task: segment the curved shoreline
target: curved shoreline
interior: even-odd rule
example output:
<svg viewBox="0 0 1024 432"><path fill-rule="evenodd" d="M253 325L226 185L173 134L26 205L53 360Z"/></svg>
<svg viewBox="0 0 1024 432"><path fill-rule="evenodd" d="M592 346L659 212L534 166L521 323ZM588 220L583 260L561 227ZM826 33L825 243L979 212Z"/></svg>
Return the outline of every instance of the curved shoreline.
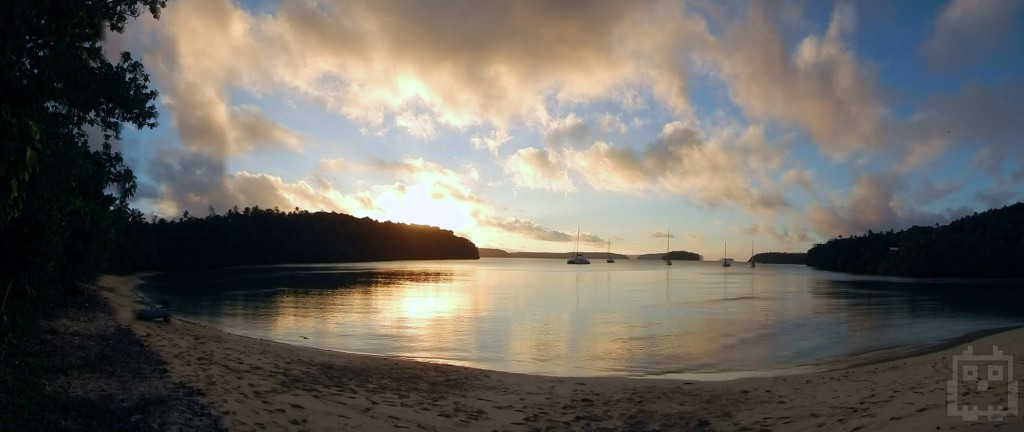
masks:
<svg viewBox="0 0 1024 432"><path fill-rule="evenodd" d="M684 379L607 377L553 377L501 372L398 358L355 354L292 345L229 334L211 327L174 320L168 323L133 320L132 311L138 301L131 292L138 278L105 276L99 282L102 292L114 306L119 322L133 330L148 347L166 359L169 374L202 390L207 403L215 409L229 429L313 430L417 428L425 430L524 430L552 428L558 430L608 429L613 430L738 430L936 430L971 426L960 418L946 414L946 384L951 379L950 356L963 352L962 342L971 341L980 353L988 353L992 344L1013 355L1016 368L1024 371L1024 327L992 334L998 329L976 332L907 355L832 370L775 376L739 378L726 381L692 381ZM1019 416L1005 418L1011 429L1024 426ZM978 403L998 403L996 394ZM980 419L981 428L993 426Z"/></svg>
<svg viewBox="0 0 1024 432"><path fill-rule="evenodd" d="M644 373L614 373L587 375L561 375L494 369L471 364L473 362L460 362L443 359L340 350L307 345L303 345L231 332L211 324L180 317L175 319L195 325L211 328L234 336L289 346L301 349L310 349L327 352L376 357L468 368L504 373L530 375L555 378L604 378L659 379L701 381L726 381L744 378L777 377L821 372L838 371L906 359L939 352L989 336L1024 328L1024 324L981 329L931 343L890 347L862 352L849 357L829 360L820 363L800 364L776 369L762 370L720 370L697 372L675 371L660 371ZM158 303L133 288L132 292L145 302L154 305Z"/></svg>

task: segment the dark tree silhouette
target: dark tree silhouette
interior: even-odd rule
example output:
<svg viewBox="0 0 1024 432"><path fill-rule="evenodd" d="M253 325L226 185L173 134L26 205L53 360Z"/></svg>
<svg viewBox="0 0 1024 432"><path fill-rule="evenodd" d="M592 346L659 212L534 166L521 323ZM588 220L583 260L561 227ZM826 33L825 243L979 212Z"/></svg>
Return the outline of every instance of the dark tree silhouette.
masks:
<svg viewBox="0 0 1024 432"><path fill-rule="evenodd" d="M751 259L757 263L772 264L791 264L806 265L807 253L768 252L762 252L754 255Z"/></svg>
<svg viewBox="0 0 1024 432"><path fill-rule="evenodd" d="M30 308L75 288L75 283L95 277L102 270L116 219L128 216L127 200L135 191L135 178L111 143L120 137L122 123L142 128L156 125L155 91L148 89L149 78L140 62L133 60L128 53L121 53L116 62L110 62L100 43L105 31L122 32L128 20L147 11L157 18L165 1L151 0L66 1L6 0L0 2L0 91L0 291L0 333L7 347L9 323L28 317Z"/></svg>
<svg viewBox="0 0 1024 432"><path fill-rule="evenodd" d="M247 208L240 212L232 208L226 215L211 214L199 219L184 213L181 218L170 221L164 219L148 222L137 212L125 226L111 262L111 271L132 272L143 270L195 270L247 265L348 262L426 259L479 259L479 252L471 241L454 235L451 231L429 226L382 222L343 214L297 210L286 213L276 209Z"/></svg>
<svg viewBox="0 0 1024 432"><path fill-rule="evenodd" d="M980 213L958 219L945 226L926 227L916 226L900 231L876 232L870 231L865 235L834 239L822 244L815 245L807 252L807 264L820 269L853 273L904 276L941 277L953 276L968 277L1024 277L1024 202Z"/></svg>
<svg viewBox="0 0 1024 432"><path fill-rule="evenodd" d="M676 261L699 261L703 259L703 257L697 253L686 251L673 251L666 253L643 254L637 257L638 260L666 260L666 254L668 259Z"/></svg>

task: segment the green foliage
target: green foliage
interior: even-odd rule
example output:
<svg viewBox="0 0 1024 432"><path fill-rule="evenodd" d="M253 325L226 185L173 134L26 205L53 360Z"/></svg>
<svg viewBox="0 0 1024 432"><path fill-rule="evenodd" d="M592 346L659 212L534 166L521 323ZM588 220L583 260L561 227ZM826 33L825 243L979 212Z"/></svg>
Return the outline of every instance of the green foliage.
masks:
<svg viewBox="0 0 1024 432"><path fill-rule="evenodd" d="M210 214L202 218L190 216L187 212L180 218L170 221L163 219L147 222L137 212L119 228L123 234L111 262L113 271L132 272L143 270L193 270L245 265L300 263L354 262L423 259L476 259L480 256L475 245L467 239L455 236L452 232L434 227L383 222L336 213L299 211L289 212L255 207L239 211L232 209L225 215Z"/></svg>
<svg viewBox="0 0 1024 432"><path fill-rule="evenodd" d="M110 143L121 136L121 126L126 123L139 128L156 125L155 92L148 88L149 79L141 64L122 52L114 64L99 45L106 30L122 32L129 18L137 17L145 10L157 17L164 0L59 1L7 0L0 2L0 33L5 34L0 46L0 128L0 286L5 287L0 315L0 336L5 350L12 337L10 323L31 316L31 308L44 306L63 294L66 288L95 276L104 267L105 252L113 239L111 229L115 219L128 211L127 199L135 192L135 178Z"/></svg>
<svg viewBox="0 0 1024 432"><path fill-rule="evenodd" d="M864 274L929 277L1024 277L1024 202L1012 205L959 219L945 226L927 227L916 226L896 232L877 233L869 231L866 235L834 239L811 248L807 255L807 264L819 269Z"/></svg>

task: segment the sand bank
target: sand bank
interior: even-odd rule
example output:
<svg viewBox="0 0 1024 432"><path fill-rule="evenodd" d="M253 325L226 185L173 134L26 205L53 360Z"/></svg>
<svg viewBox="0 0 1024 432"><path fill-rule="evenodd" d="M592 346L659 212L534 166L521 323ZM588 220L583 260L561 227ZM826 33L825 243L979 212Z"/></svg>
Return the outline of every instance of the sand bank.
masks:
<svg viewBox="0 0 1024 432"><path fill-rule="evenodd" d="M973 421L947 414L947 382L952 379L952 358L971 344L976 354L989 354L994 344L1013 358L1013 379L1024 373L1024 328L1007 331L919 356L824 372L718 381L692 381L675 379L575 378L533 376L414 361L310 349L227 334L216 329L180 320L150 322L133 320L133 310L140 305L132 289L140 282L137 278L105 276L97 284L116 309L118 320L132 329L147 346L165 358L172 377L201 389L207 402L222 416L222 423L231 430L380 430L403 429L438 430L845 430L1023 430L1024 422L1019 415L994 422L983 416ZM986 391L963 383L955 392L957 400L967 404L1006 405L1009 390L1005 381L990 381ZM980 372L983 379L991 362L981 362Z"/></svg>

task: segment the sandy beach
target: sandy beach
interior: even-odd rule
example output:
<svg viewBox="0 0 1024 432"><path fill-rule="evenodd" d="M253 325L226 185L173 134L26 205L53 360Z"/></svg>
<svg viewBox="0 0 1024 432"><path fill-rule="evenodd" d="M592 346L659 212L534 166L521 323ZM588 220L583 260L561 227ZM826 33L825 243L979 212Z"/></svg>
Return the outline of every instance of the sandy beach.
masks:
<svg viewBox="0 0 1024 432"><path fill-rule="evenodd" d="M228 334L216 329L177 319L168 322L134 320L133 311L142 305L132 289L141 281L135 277L103 276L96 285L114 307L120 324L130 327L148 348L165 358L172 379L195 386L228 430L381 430L404 429L435 430L825 430L829 431L914 430L1023 430L1024 422L1019 414L995 422L985 415L972 419L947 414L947 384L952 380L953 357L972 345L975 354L990 354L994 345L1014 359L997 375L992 361L977 363L982 382L957 380L956 401L971 405L1004 405L1015 388L1006 386L1010 374L1017 383L1024 368L1024 329L1015 329L944 347L922 355L816 373L716 381L700 381L642 378L567 378L524 375L391 358L334 352L293 346Z"/></svg>

